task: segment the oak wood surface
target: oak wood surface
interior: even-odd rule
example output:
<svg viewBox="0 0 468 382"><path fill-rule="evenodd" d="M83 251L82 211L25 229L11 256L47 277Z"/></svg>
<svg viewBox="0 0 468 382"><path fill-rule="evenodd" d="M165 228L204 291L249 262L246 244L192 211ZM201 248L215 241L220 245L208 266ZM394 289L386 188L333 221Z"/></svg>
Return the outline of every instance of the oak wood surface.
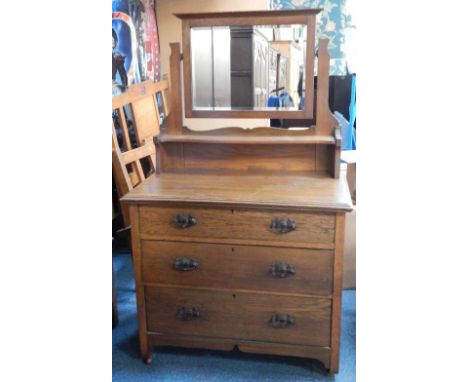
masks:
<svg viewBox="0 0 468 382"><path fill-rule="evenodd" d="M112 110L117 109L129 104L151 96L156 93L160 93L165 94L166 91L168 91L169 84L167 80L163 79L162 81L155 82L151 80L147 80L138 84L133 85L128 88L123 94L116 96L112 98Z"/></svg>
<svg viewBox="0 0 468 382"><path fill-rule="evenodd" d="M156 165L156 148L153 142L153 137L159 133L160 125L160 110L157 103L158 94L164 99L166 91L168 91L168 80L156 82L149 80L128 88L126 92L112 99L112 108L117 112L115 117L121 129L123 147L120 147L117 137L116 122L113 117L112 132L112 165L117 191L120 198L146 178L141 161L142 159L149 158L149 170L155 173ZM127 120L132 120L137 142L137 147L132 147ZM130 226L128 206L120 204L125 226ZM167 104L163 104L162 113L168 115ZM131 167L130 173L127 167Z"/></svg>
<svg viewBox="0 0 468 382"><path fill-rule="evenodd" d="M269 342L265 342L244 340L237 340L225 338L221 338L173 335L167 335L150 332L148 336L152 346L174 346L192 348L203 348L208 349L230 351L236 346L243 352L279 355L313 358L319 360L324 364L325 368L329 368L330 351L330 347L324 347L282 344Z"/></svg>
<svg viewBox="0 0 468 382"><path fill-rule="evenodd" d="M336 119L331 113L329 106L329 77L330 57L327 48L329 41L328 39L319 39L318 54L317 98L317 116L316 133L319 135L334 135L335 128L339 125Z"/></svg>
<svg viewBox="0 0 468 382"><path fill-rule="evenodd" d="M315 163L316 149L316 145L281 145L275 146L266 144L260 145L237 145L235 144L223 145L187 143L183 145L184 165L183 170L188 173L194 170L203 169L209 169L212 171L242 171L246 173L281 173L285 174L297 172L312 172L316 170Z"/></svg>
<svg viewBox="0 0 468 382"><path fill-rule="evenodd" d="M339 127L335 127L334 132L336 143L334 149L335 150L330 150L331 152L332 157L330 160L331 165L332 169L332 174L335 179L339 178L340 176L341 153L341 143L342 145L341 131Z"/></svg>
<svg viewBox="0 0 468 382"><path fill-rule="evenodd" d="M269 247L172 242L154 241L142 241L142 279L144 283L153 284L177 284L187 286L201 286L217 288L225 288L245 290L260 290L270 292L305 294L316 296L331 296L333 267L333 251L315 250ZM294 267L295 274L282 278L271 274L271 267L278 263L286 263ZM179 271L175 266L176 259L183 257L194 260L199 264L194 270Z"/></svg>
<svg viewBox="0 0 468 382"><path fill-rule="evenodd" d="M155 163L153 159L155 152L155 148L151 141L145 141L141 147L122 152L119 146L114 125L112 126L112 168L115 179L117 191L119 196L125 195L138 184L145 180L145 175L140 160L149 157L150 169L154 171L155 169ZM130 226L130 219L128 210L129 206L125 204L121 203L121 210L124 222L126 226ZM132 173L128 173L127 164L135 165Z"/></svg>
<svg viewBox="0 0 468 382"><path fill-rule="evenodd" d="M133 185L125 164L121 157L120 150L118 149L118 145L117 138L113 130L112 139L112 165L118 196L126 195L133 187ZM126 225L130 224L129 206L125 204L121 203L121 210L124 221Z"/></svg>
<svg viewBox="0 0 468 382"><path fill-rule="evenodd" d="M208 173L213 173L249 175L259 174L268 175L298 175L305 174L312 177L316 172L327 172L330 177L334 175L333 163L336 145L308 144L282 144L264 142L264 144L254 145L250 143L246 144L238 144L234 143L218 144L198 142L182 143L164 143L158 142L157 150L160 154L157 166L159 173L184 173L191 174L203 172Z"/></svg>
<svg viewBox="0 0 468 382"><path fill-rule="evenodd" d="M182 94L180 44L171 44L171 112L167 113L166 91L161 94L167 117L156 139L156 175L151 176L123 197L121 202L132 207L132 238L137 296L141 353L146 360L151 359L151 346L167 345L229 350L236 346L242 351L319 358L332 373L338 372L341 308L344 213L353 209L346 180L339 177L341 137L337 122L328 107L328 82L329 60L326 41L320 40L318 49L317 126L300 130L289 130L260 127L248 131L233 127L206 132L196 132L182 126L182 95L185 100L186 117L221 117L244 118L259 117L258 111L207 112L192 110L189 31L193 26L307 24L306 104L304 112L289 112L297 118L313 118L313 77L316 10L240 12L181 15L183 32L183 66L184 94ZM271 228L272 219L287 219L295 221L295 229L287 233L275 233ZM294 324L284 328L274 328L270 320L274 313L294 316ZM295 269L285 278L274 278L270 270L274 263L287 264ZM179 256L194 259L198 266L190 271L175 270L174 263ZM188 228L177 227L173 222L176 214L196 217L196 224ZM189 310L198 309L200 316L193 320L182 320L177 313L183 307ZM147 148L118 156L124 167ZM291 117L287 112L268 113L270 118ZM153 130L153 124L144 122L142 132ZM150 118L143 112L136 118L147 122ZM124 115L123 104L116 104ZM140 172L135 163L134 173Z"/></svg>
<svg viewBox="0 0 468 382"><path fill-rule="evenodd" d="M253 144L257 145L268 144L324 144L335 145L337 139L333 136L325 135L317 135L314 127L310 128L290 129L267 127L258 127L251 129L245 129L237 127L230 127L200 132L189 129L183 126L181 134L169 134L164 131L156 138L158 142L164 143L168 142L201 143L226 144Z"/></svg>
<svg viewBox="0 0 468 382"><path fill-rule="evenodd" d="M212 205L245 206L265 206L288 207L294 209L306 210L315 209L327 211L351 211L353 207L346 180L342 177L334 179L326 175L316 175L315 177L299 176L234 175L173 174L164 173L157 176L150 176L146 181L123 197L121 201L136 203L174 202L191 203L208 203Z"/></svg>
<svg viewBox="0 0 468 382"><path fill-rule="evenodd" d="M310 213L269 210L256 210L185 206L173 207L159 207L141 206L140 211L140 232L144 234L175 237L180 236L184 237L236 239L265 241L280 240L286 243L292 242L305 243L333 243L335 239L335 215L330 213ZM278 233L269 227L274 219L292 219L296 225L296 229L286 233ZM196 218L197 224L187 228L180 228L172 222L177 215L190 215Z"/></svg>
<svg viewBox="0 0 468 382"><path fill-rule="evenodd" d="M151 349L148 341L147 334L148 328L147 330L146 310L144 292L144 287L141 281L141 243L139 235L139 214L137 206L130 206L129 212L132 229L131 230L131 240L134 275L136 287L136 294L138 318L140 352L143 358L147 360L151 360Z"/></svg>
<svg viewBox="0 0 468 382"><path fill-rule="evenodd" d="M132 112L134 123L137 128L135 131L138 143L142 144L147 138L152 138L158 134L160 130L160 119L159 110L155 96L142 98L134 101L130 104Z"/></svg>
<svg viewBox="0 0 468 382"><path fill-rule="evenodd" d="M338 373L339 367L340 339L342 294L343 276L343 262L344 240L344 226L345 222L344 213L336 213L336 239L334 259L333 289L332 312L331 339L331 347L332 349L330 361L330 373Z"/></svg>
<svg viewBox="0 0 468 382"><path fill-rule="evenodd" d="M182 127L182 87L181 82L180 59L180 43L171 43L170 46L171 50L170 61L170 85L171 89L170 94L170 112L167 119L168 132L175 134L180 134Z"/></svg>
<svg viewBox="0 0 468 382"><path fill-rule="evenodd" d="M229 292L223 291L208 291L192 288L147 287L145 289L148 324L148 331L164 334L171 334L204 336L274 342L305 345L330 346L330 326L331 300L324 298L301 297L236 291ZM293 316L295 320L294 324L285 328L275 328L269 322L271 316L276 313L287 314ZM189 320L184 320L177 317L178 308L198 309L200 315L197 319Z"/></svg>
<svg viewBox="0 0 468 382"><path fill-rule="evenodd" d="M245 19L245 17L260 17L264 16L269 17L282 17L281 20L283 24L287 24L287 22L283 21L285 16L302 15L300 16L309 15L315 15L321 12L321 9L292 9L290 10L277 10L273 11L269 10L240 11L207 12L193 13L179 13L173 14L177 17L182 20L187 19L195 19L218 18L236 18ZM274 20L273 24L278 24L278 20ZM235 20L239 22L241 20Z"/></svg>
<svg viewBox="0 0 468 382"><path fill-rule="evenodd" d="M232 245L240 245L264 247L281 247L288 248L311 249L334 249L334 243L300 242L285 242L279 239L277 240L264 241L260 240L235 239L231 238L227 239L223 238L214 238L194 237L172 236L162 236L155 233L153 234L139 234L142 240L170 241L217 244L224 244L228 243Z"/></svg>

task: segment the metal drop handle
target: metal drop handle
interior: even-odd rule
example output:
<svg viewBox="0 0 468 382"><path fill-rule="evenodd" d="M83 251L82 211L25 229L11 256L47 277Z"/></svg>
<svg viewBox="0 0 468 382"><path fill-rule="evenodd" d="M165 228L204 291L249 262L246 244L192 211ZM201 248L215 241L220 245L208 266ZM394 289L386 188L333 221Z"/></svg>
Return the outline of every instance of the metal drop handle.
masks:
<svg viewBox="0 0 468 382"><path fill-rule="evenodd" d="M286 277L295 275L296 272L294 266L284 263L276 263L272 265L271 264L270 271L271 275L278 278L284 278Z"/></svg>
<svg viewBox="0 0 468 382"><path fill-rule="evenodd" d="M173 219L173 224L181 228L187 228L197 224L197 222L196 218L190 215L176 214Z"/></svg>
<svg viewBox="0 0 468 382"><path fill-rule="evenodd" d="M177 315L176 313L177 318L179 318L185 321L188 321L198 319L200 316L200 311L195 308L190 308L182 307L177 310Z"/></svg>
<svg viewBox="0 0 468 382"><path fill-rule="evenodd" d="M270 227L274 232L282 234L287 233L296 229L296 224L293 220L288 218L286 219L278 219L276 218L272 220Z"/></svg>
<svg viewBox="0 0 468 382"><path fill-rule="evenodd" d="M174 262L174 267L176 270L183 271L191 271L196 269L199 265L198 261L194 259L183 257L177 257Z"/></svg>
<svg viewBox="0 0 468 382"><path fill-rule="evenodd" d="M295 319L294 317L287 314L274 313L271 317L269 323L275 328L287 328L295 324Z"/></svg>

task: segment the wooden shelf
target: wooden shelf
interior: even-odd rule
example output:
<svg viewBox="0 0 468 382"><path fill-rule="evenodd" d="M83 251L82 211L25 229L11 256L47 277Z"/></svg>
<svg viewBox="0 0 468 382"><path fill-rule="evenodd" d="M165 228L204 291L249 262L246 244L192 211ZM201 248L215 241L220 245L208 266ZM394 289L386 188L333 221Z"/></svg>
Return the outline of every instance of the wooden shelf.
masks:
<svg viewBox="0 0 468 382"><path fill-rule="evenodd" d="M227 128L208 131L194 131L184 127L181 134L171 134L161 131L160 135L156 138L158 143L194 143L229 144L253 144L257 145L280 144L297 144L301 145L308 144L313 144L336 145L338 137L329 135L316 135L313 129L300 129L296 130L292 129L264 128L262 127L253 129Z"/></svg>
<svg viewBox="0 0 468 382"><path fill-rule="evenodd" d="M224 144L303 144L316 144L335 145L336 142L334 137L328 136L302 136L298 137L290 136L251 137L233 136L224 135L224 136L183 135L174 135L164 134L166 135L161 135L157 138L159 142L166 143L201 143Z"/></svg>

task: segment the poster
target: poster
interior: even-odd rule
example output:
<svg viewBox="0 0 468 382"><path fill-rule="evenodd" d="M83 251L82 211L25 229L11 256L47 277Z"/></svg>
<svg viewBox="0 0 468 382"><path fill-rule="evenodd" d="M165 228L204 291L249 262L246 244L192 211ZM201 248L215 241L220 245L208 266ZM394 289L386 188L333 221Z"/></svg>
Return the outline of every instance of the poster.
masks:
<svg viewBox="0 0 468 382"><path fill-rule="evenodd" d="M160 80L159 59L159 42L155 10L154 0L112 0L112 81L113 95L122 94L129 86L149 79L156 80Z"/></svg>

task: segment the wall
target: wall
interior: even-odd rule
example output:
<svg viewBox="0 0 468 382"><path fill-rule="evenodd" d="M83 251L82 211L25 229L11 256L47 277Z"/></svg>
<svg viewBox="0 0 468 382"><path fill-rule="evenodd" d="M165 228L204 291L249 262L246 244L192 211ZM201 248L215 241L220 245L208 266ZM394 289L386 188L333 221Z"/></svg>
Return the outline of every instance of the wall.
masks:
<svg viewBox="0 0 468 382"><path fill-rule="evenodd" d="M169 43L174 42L182 43L182 38L181 21L172 14L177 13L235 11L259 10L268 9L269 0L164 0L157 0L156 5L156 11L160 40L160 51L161 73L169 75L169 64L170 50ZM246 127L269 126L269 119L206 119L194 118L186 119L184 116L184 125L196 130L206 130L221 127L235 126Z"/></svg>
<svg viewBox="0 0 468 382"><path fill-rule="evenodd" d="M317 19L317 37L324 37L330 40L328 47L331 59L330 68L330 74L335 75L345 75L347 70L346 66L348 65L348 70L352 70L349 66L347 58L347 50L352 49L349 45L350 41L346 47L347 38L351 40L352 31L355 29L352 20L347 3L351 3L353 0L271 0L269 5L271 9L291 9L314 8L321 8L322 10Z"/></svg>

